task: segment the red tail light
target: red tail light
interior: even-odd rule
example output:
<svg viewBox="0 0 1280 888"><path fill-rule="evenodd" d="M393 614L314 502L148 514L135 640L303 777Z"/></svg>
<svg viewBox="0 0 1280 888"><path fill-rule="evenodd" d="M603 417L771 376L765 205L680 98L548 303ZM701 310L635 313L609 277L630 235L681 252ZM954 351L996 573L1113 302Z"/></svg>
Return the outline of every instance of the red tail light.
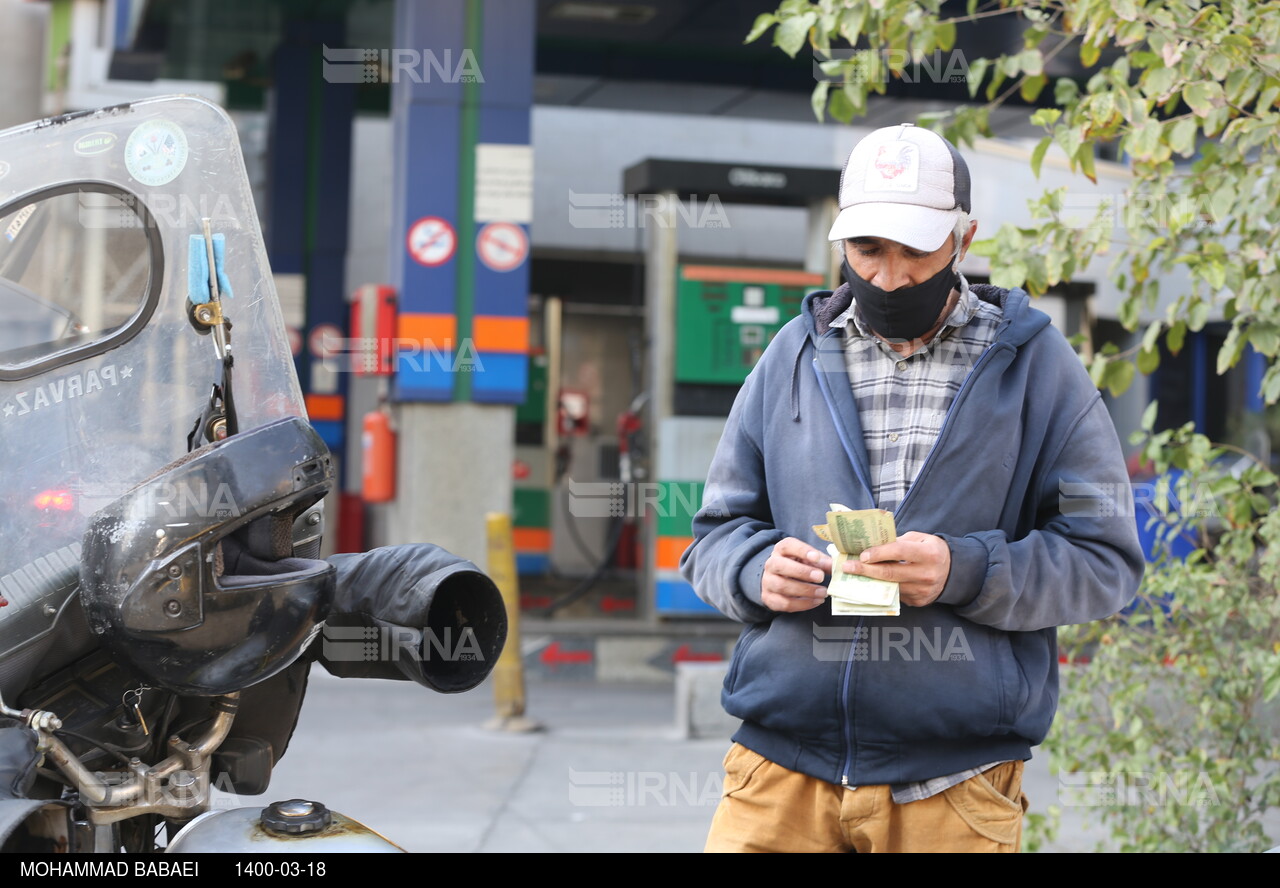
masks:
<svg viewBox="0 0 1280 888"><path fill-rule="evenodd" d="M74 500L70 491L64 490L47 490L35 495L34 504L38 509L50 509L60 511L71 511L74 507Z"/></svg>

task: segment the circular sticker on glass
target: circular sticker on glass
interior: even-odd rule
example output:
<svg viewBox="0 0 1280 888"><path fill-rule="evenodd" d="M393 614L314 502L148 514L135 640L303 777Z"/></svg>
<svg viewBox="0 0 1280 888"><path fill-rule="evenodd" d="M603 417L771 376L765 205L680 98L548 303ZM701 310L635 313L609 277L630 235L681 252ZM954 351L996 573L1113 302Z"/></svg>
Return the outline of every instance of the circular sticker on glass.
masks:
<svg viewBox="0 0 1280 888"><path fill-rule="evenodd" d="M171 122L163 120L151 120L140 124L129 137L125 151L125 165L130 175L141 184L154 187L169 183L182 172L188 157L188 144L184 133L180 127Z"/></svg>

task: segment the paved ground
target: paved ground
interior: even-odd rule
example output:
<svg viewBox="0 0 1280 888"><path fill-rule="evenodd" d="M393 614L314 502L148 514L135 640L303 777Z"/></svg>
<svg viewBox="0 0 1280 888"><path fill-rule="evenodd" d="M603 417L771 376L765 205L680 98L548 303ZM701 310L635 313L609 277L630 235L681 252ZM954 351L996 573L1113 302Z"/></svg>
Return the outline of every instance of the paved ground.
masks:
<svg viewBox="0 0 1280 888"><path fill-rule="evenodd" d="M673 683L624 683L530 680L527 714L544 725L537 733L511 734L485 729L494 709L489 684L467 694L445 697L407 683L334 679L317 668L291 748L277 770L268 797L243 798L244 805L292 797L317 799L381 832L412 852L699 852L718 796L726 737L688 740L677 735ZM1058 780L1049 774L1044 754L1029 764L1026 782L1033 812L1042 812L1058 798ZM1059 840L1045 850L1088 851L1103 832L1086 827L1079 809L1070 809Z"/></svg>

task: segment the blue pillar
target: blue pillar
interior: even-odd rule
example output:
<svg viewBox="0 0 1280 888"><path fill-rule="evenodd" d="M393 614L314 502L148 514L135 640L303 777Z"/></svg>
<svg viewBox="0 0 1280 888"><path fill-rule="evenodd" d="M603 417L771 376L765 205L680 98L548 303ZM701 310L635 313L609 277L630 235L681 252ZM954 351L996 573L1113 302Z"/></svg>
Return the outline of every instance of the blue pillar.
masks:
<svg viewBox="0 0 1280 888"><path fill-rule="evenodd" d="M393 212L390 276L400 295L399 335L403 343L396 373L395 398L402 401L468 401L515 404L525 399L528 337L529 218L516 211L509 219L487 213L477 203L477 166L489 146L511 146L516 154L529 149L536 5L522 0L442 0L430 3L398 0L390 65L394 143Z"/></svg>
<svg viewBox="0 0 1280 888"><path fill-rule="evenodd" d="M320 373L317 357L309 346L312 332L323 325L345 334L348 313L345 290L345 259L347 254L352 123L355 117L355 84L327 82L322 75L322 46L343 46L345 26L341 19L296 19L285 22L281 42L272 61L273 87L270 104L268 181L269 202L267 241L271 266L276 273L305 275L306 308L302 353L297 356L297 368L313 423L333 452L342 453L344 434L343 416L347 383L346 374Z"/></svg>

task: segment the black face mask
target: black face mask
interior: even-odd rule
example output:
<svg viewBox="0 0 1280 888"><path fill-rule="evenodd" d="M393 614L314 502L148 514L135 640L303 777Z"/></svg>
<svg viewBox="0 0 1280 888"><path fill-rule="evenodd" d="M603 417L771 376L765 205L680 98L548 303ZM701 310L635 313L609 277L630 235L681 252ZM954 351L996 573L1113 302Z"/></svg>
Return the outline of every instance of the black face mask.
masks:
<svg viewBox="0 0 1280 888"><path fill-rule="evenodd" d="M853 298L868 325L877 333L887 339L912 341L920 337L934 326L958 280L951 261L928 280L912 286L886 291L862 279L854 272L845 257L843 264L843 274L851 289Z"/></svg>

